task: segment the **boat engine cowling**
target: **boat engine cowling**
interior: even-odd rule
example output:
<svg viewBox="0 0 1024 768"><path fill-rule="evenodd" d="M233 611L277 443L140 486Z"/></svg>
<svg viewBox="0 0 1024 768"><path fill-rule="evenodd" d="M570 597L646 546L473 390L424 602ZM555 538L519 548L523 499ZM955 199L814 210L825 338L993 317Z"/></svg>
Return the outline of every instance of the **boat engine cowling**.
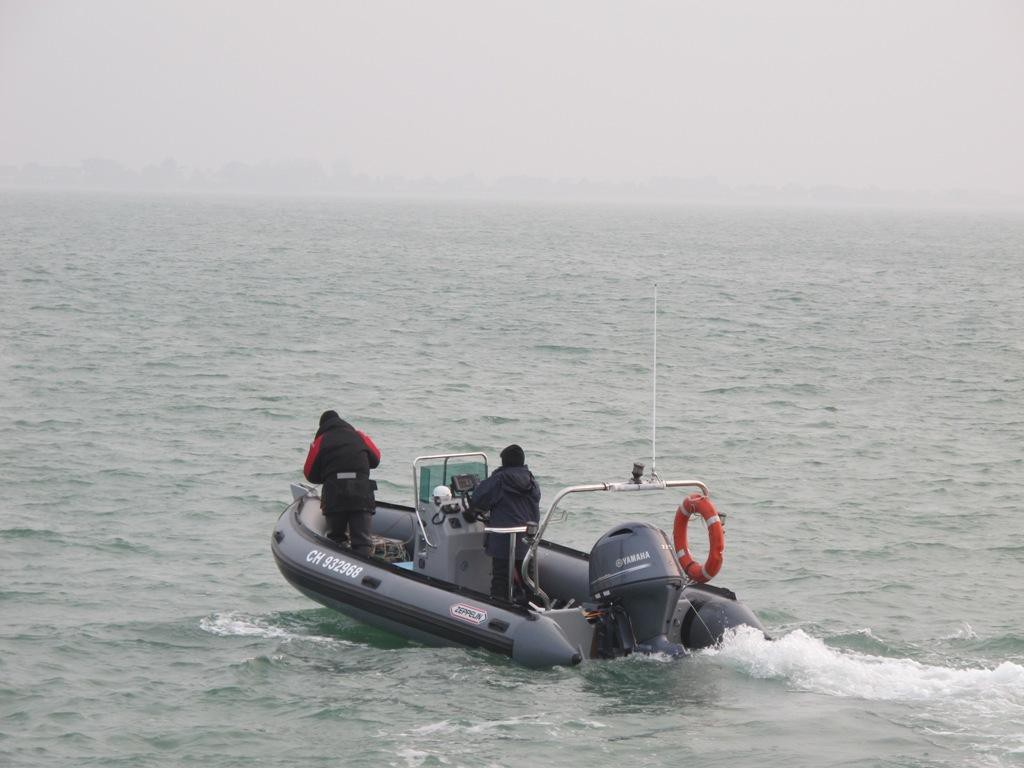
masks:
<svg viewBox="0 0 1024 768"><path fill-rule="evenodd" d="M591 551L589 565L590 592L593 599L615 622L616 646L623 652L662 652L678 655L686 652L681 646L667 639L683 585L683 578L667 535L655 526L642 522L629 522L617 526L598 539Z"/></svg>

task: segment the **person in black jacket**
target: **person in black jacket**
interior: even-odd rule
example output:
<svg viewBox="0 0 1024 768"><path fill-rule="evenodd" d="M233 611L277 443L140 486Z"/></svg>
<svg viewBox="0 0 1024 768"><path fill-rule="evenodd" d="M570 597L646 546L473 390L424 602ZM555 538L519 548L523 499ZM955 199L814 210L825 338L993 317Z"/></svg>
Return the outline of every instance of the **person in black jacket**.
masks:
<svg viewBox="0 0 1024 768"><path fill-rule="evenodd" d="M312 483L323 484L321 492L321 507L328 524L328 537L339 543L349 543L355 553L369 557L373 547L371 532L372 518L375 508L375 482L369 479L370 470L379 466L381 454L372 439L339 417L335 411L329 410L321 415L318 430L310 446L304 466L304 476Z"/></svg>
<svg viewBox="0 0 1024 768"><path fill-rule="evenodd" d="M511 444L500 453L502 465L476 487L471 498L471 508L491 510L489 527L518 527L530 522L539 522L539 504L541 493L538 484L526 464L524 451L519 445ZM492 559L491 596L507 599L509 590L509 557L510 547L509 534L487 533L485 541L485 551ZM520 576L526 547L521 534L516 534L516 540L514 582L521 588Z"/></svg>

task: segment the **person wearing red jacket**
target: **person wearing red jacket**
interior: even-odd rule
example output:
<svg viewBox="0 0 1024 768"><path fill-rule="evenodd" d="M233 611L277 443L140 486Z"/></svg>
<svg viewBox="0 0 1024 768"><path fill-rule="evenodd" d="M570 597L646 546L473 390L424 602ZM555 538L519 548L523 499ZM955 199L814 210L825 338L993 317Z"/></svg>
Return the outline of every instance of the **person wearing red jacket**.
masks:
<svg viewBox="0 0 1024 768"><path fill-rule="evenodd" d="M379 467L381 454L371 438L345 421L332 409L321 414L318 430L308 452L304 466L304 475L311 483L322 484L321 508L327 520L327 537L341 544L350 546L355 553L366 557L370 556L373 546L371 533L372 517L375 510L375 498L376 482L369 479L370 470Z"/></svg>

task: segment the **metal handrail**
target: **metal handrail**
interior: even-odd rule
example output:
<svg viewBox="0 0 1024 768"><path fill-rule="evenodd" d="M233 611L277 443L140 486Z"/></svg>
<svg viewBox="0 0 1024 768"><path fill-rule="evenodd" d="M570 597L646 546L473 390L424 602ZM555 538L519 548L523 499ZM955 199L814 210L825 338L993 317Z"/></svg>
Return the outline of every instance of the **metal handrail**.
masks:
<svg viewBox="0 0 1024 768"><path fill-rule="evenodd" d="M487 455L482 452L466 452L462 453L429 455L415 457L412 466L412 487L414 498L413 508L425 543L432 548L437 548L437 545L431 542L427 534L424 522L420 513L419 485L418 470L419 464L426 461L444 459L447 467L447 459L479 456L483 458L486 472L489 465Z"/></svg>
<svg viewBox="0 0 1024 768"><path fill-rule="evenodd" d="M538 530L524 557L522 568L522 577L533 592L539 596L544 604L545 609L550 608L550 600L540 587L539 560L534 568L536 583L529 576L529 565L536 557L536 553L546 529L559 502L567 496L574 493L604 491L618 492L659 491L680 487L695 487L705 496L709 495L708 487L699 480L663 481L659 478L653 476L644 481L607 482L566 487L556 495L543 519L538 526ZM564 521L568 515L568 511L564 511L560 520Z"/></svg>

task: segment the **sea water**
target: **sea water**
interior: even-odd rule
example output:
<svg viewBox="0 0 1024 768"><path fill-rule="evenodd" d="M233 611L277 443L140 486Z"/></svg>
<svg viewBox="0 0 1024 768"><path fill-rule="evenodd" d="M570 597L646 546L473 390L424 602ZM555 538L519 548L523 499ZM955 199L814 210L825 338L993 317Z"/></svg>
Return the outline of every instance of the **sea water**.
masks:
<svg viewBox="0 0 1024 768"><path fill-rule="evenodd" d="M0 575L0 764L7 766L598 766L1012 766L1024 764L1024 220L1020 213L485 203L4 193L0 197ZM525 669L485 651L423 647L322 609L286 584L270 555L270 538L322 411L330 407L367 432L382 449L379 498L411 503L411 462L419 454L523 446L548 503L564 485L626 479L635 460L667 479L701 478L728 519L725 565L713 583L731 588L762 618L773 640L743 629L685 660L641 656L550 671ZM640 518L669 529L680 495L593 495L568 501L569 518L550 528L551 538L584 550L617 521ZM652 374L655 282L658 292L656 377Z"/></svg>

